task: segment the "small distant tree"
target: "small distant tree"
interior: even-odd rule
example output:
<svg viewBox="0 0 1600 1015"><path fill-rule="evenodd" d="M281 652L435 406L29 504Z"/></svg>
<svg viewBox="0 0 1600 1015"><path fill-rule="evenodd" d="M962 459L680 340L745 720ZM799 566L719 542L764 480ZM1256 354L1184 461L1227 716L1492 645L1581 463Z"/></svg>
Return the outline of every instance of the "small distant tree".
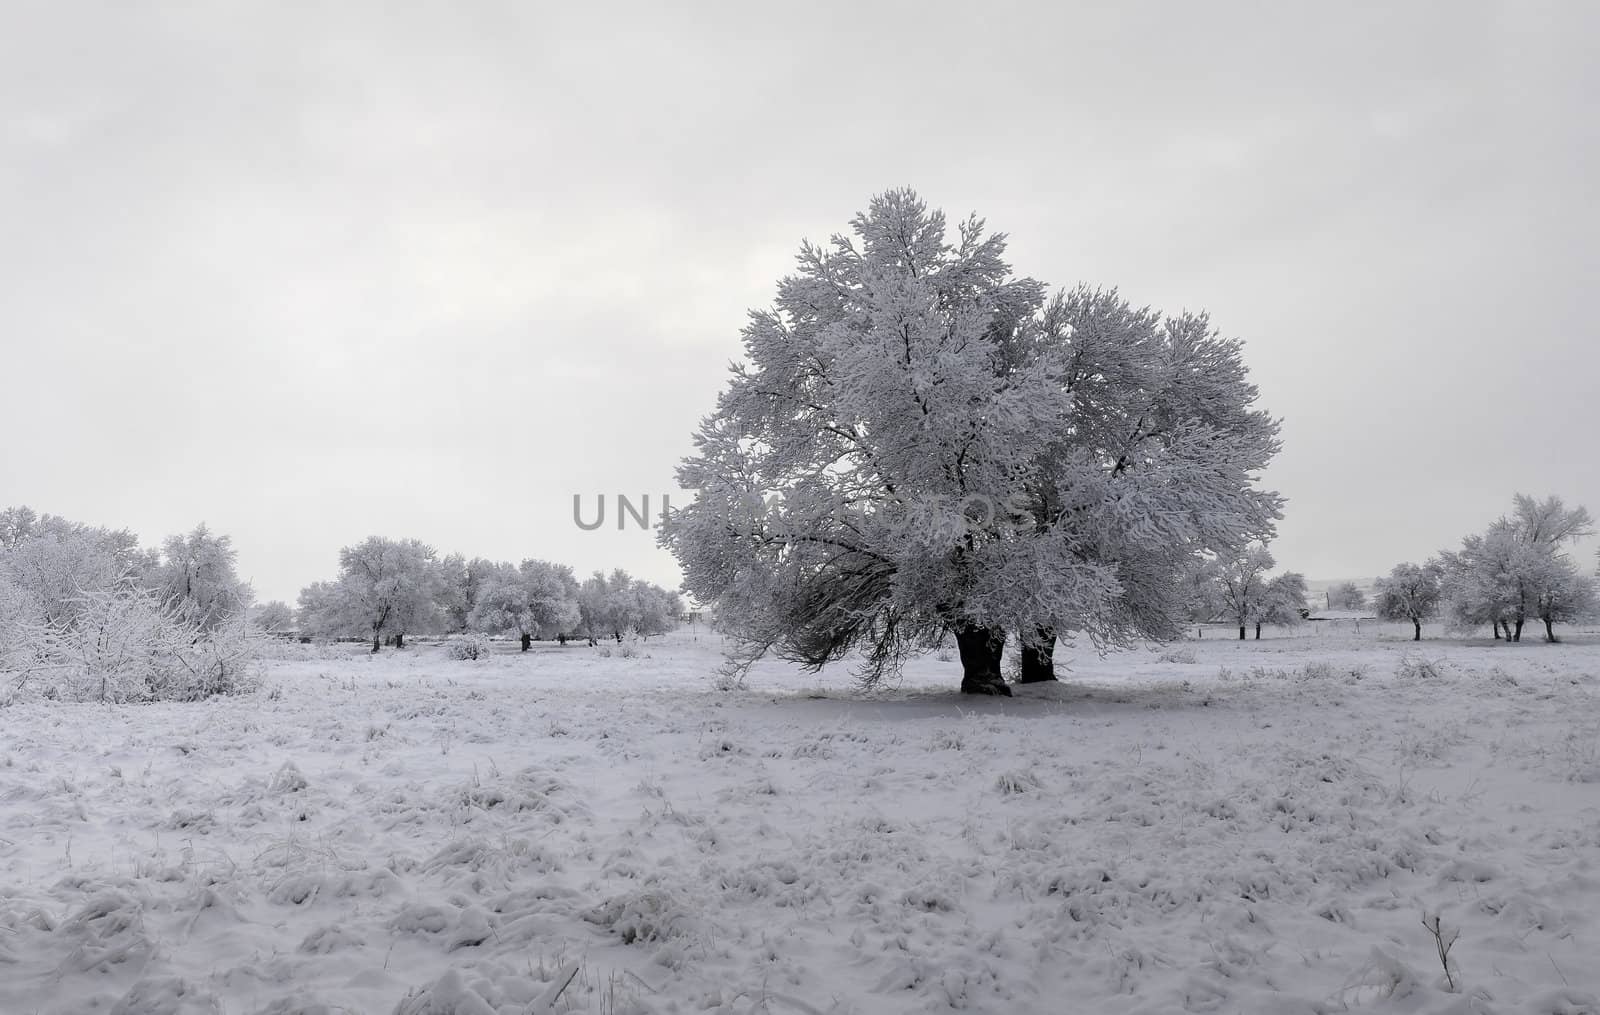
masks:
<svg viewBox="0 0 1600 1015"><path fill-rule="evenodd" d="M338 609L354 616L371 636L373 653L379 652L384 636L392 637L396 648L403 648L405 635L440 625L437 602L440 578L433 549L416 539L396 540L375 536L340 551L339 591L333 602Z"/></svg>
<svg viewBox="0 0 1600 1015"><path fill-rule="evenodd" d="M581 584L579 595L580 621L582 631L590 643L594 644L598 638L609 634L614 629L613 616L613 601L610 582L604 572L596 571Z"/></svg>
<svg viewBox="0 0 1600 1015"><path fill-rule="evenodd" d="M1575 563L1563 554L1550 561L1536 582L1534 597L1534 613L1544 626L1546 641L1553 643L1559 640L1554 634L1553 625L1558 622L1569 623L1591 620L1600 612L1600 596L1597 592L1595 579L1580 573Z"/></svg>
<svg viewBox="0 0 1600 1015"><path fill-rule="evenodd" d="M1354 611L1363 609L1366 605L1366 596L1353 581L1345 581L1331 586L1326 593L1326 600L1329 609Z"/></svg>
<svg viewBox="0 0 1600 1015"><path fill-rule="evenodd" d="M682 598L678 593L632 577L625 570L617 569L608 574L596 571L582 585L578 594L580 616L579 627L592 642L601 637L609 637L620 643L626 635L632 633L645 637L666 633L683 620Z"/></svg>
<svg viewBox="0 0 1600 1015"><path fill-rule="evenodd" d="M578 586L570 568L538 560L525 560L518 568L507 564L497 565L485 580L478 602L469 618L470 629L492 634L514 631L518 634L522 651L529 651L533 637L548 637L570 632L580 621Z"/></svg>
<svg viewBox="0 0 1600 1015"><path fill-rule="evenodd" d="M236 553L228 536L212 534L203 523L189 533L169 537L163 544L160 562L145 578L145 583L160 601L188 617L202 630L211 630L245 611L253 598L249 586L239 578L236 568Z"/></svg>
<svg viewBox="0 0 1600 1015"><path fill-rule="evenodd" d="M301 635L322 639L334 639L344 637L361 637L370 633L359 615L346 586L336 581L317 581L307 586L299 593L296 623Z"/></svg>
<svg viewBox="0 0 1600 1015"><path fill-rule="evenodd" d="M1526 619L1537 616L1545 623L1547 640L1555 641L1553 623L1583 617L1584 603L1594 592L1578 580L1577 569L1563 549L1567 543L1592 534L1592 518L1583 506L1566 507L1559 497L1551 496L1542 501L1517 493L1512 514L1495 521L1485 533L1466 536L1459 550L1440 555L1444 571L1443 585L1452 625L1466 629L1488 621L1497 638L1519 643Z"/></svg>
<svg viewBox="0 0 1600 1015"><path fill-rule="evenodd" d="M1512 537L1508 528L1498 522L1489 532L1465 536L1458 550L1440 553L1442 607L1451 628L1464 631L1486 624L1490 624L1495 640L1501 640L1503 627L1505 640L1513 640L1512 618L1517 614L1519 599L1512 576L1519 568L1517 559L1524 551Z"/></svg>
<svg viewBox="0 0 1600 1015"><path fill-rule="evenodd" d="M1287 572L1267 581L1262 609L1256 614L1255 629L1255 639L1260 640L1262 623L1267 623L1283 627L1296 627L1304 621L1309 611L1307 600L1307 587L1305 577L1297 572Z"/></svg>
<svg viewBox="0 0 1600 1015"><path fill-rule="evenodd" d="M684 610L680 594L643 580L634 583L634 593L638 606L635 630L643 638L667 633L676 628L684 619Z"/></svg>
<svg viewBox="0 0 1600 1015"><path fill-rule="evenodd" d="M270 633L286 631L294 627L294 613L288 605L281 601L273 600L261 605L252 616L253 623L262 631Z"/></svg>
<svg viewBox="0 0 1600 1015"><path fill-rule="evenodd" d="M465 632L471 627L469 620L486 585L496 573L499 566L492 561L480 557L469 560L460 554L451 554L439 562L440 607L443 612L446 629L453 633Z"/></svg>
<svg viewBox="0 0 1600 1015"><path fill-rule="evenodd" d="M1269 582L1265 574L1275 566L1275 559L1264 546L1254 545L1228 560L1223 561L1215 572L1218 597L1223 613L1238 624L1239 640L1246 640L1247 626L1268 610Z"/></svg>
<svg viewBox="0 0 1600 1015"><path fill-rule="evenodd" d="M1211 622L1224 615L1226 608L1220 588L1221 562L1199 557L1183 573L1180 582L1185 618L1196 623Z"/></svg>
<svg viewBox="0 0 1600 1015"><path fill-rule="evenodd" d="M0 510L0 549L11 549L33 534L39 520L36 512L25 504Z"/></svg>
<svg viewBox="0 0 1600 1015"><path fill-rule="evenodd" d="M1436 561L1430 561L1422 565L1407 563L1396 565L1386 577L1378 579L1375 586L1374 604L1378 618L1394 621L1411 621L1414 626L1414 640L1420 641L1423 622L1439 614L1443 592L1442 585L1442 565Z"/></svg>

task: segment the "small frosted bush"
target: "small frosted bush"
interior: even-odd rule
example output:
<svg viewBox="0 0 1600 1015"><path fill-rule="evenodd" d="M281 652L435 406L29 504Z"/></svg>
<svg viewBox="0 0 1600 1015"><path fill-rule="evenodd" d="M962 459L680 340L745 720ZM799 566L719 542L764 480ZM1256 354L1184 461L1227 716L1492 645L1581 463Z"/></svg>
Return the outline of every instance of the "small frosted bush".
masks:
<svg viewBox="0 0 1600 1015"><path fill-rule="evenodd" d="M446 650L449 657L456 660L471 661L486 659L492 653L492 644L486 636L474 633L451 639Z"/></svg>

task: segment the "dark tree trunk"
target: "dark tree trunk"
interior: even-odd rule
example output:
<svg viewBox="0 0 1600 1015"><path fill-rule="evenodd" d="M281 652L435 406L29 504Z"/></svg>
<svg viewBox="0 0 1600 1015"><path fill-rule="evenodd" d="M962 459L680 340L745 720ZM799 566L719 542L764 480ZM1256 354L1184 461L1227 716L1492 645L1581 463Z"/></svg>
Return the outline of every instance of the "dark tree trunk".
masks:
<svg viewBox="0 0 1600 1015"><path fill-rule="evenodd" d="M1520 643L1520 638L1524 622L1522 618L1518 618L1515 623L1515 627L1510 640L1514 642Z"/></svg>
<svg viewBox="0 0 1600 1015"><path fill-rule="evenodd" d="M1020 650L1021 671L1019 683L1031 683L1053 681L1057 680L1053 665L1053 654L1056 643L1056 630L1052 628L1037 628L1033 640L1024 639Z"/></svg>
<svg viewBox="0 0 1600 1015"><path fill-rule="evenodd" d="M1257 621L1254 626L1254 636L1255 640L1260 640L1261 636L1261 631L1262 625L1260 621Z"/></svg>
<svg viewBox="0 0 1600 1015"><path fill-rule="evenodd" d="M532 638L531 634L527 633L522 633L520 639L521 651L526 652L530 650Z"/></svg>
<svg viewBox="0 0 1600 1015"><path fill-rule="evenodd" d="M1413 618L1414 628L1414 641L1420 641L1422 628L1420 619Z"/></svg>
<svg viewBox="0 0 1600 1015"><path fill-rule="evenodd" d="M1245 624L1241 623L1239 627L1239 640L1246 640L1247 630Z"/></svg>
<svg viewBox="0 0 1600 1015"><path fill-rule="evenodd" d="M1495 641L1501 640L1501 634L1500 621L1497 619L1493 621L1492 628Z"/></svg>
<svg viewBox="0 0 1600 1015"><path fill-rule="evenodd" d="M377 654L380 650L380 635L374 633L372 644L372 648L371 650L372 654Z"/></svg>
<svg viewBox="0 0 1600 1015"><path fill-rule="evenodd" d="M404 648L404 633L397 633L394 637L394 645L397 650Z"/></svg>
<svg viewBox="0 0 1600 1015"><path fill-rule="evenodd" d="M620 644L623 642L623 635L619 632L615 632L614 636L617 643Z"/></svg>
<svg viewBox="0 0 1600 1015"><path fill-rule="evenodd" d="M1004 630L995 628L965 627L956 630L955 634L963 668L962 693L1012 696L1001 675L1001 661L1006 634Z"/></svg>
<svg viewBox="0 0 1600 1015"><path fill-rule="evenodd" d="M1557 641L1553 633L1553 627L1551 619L1547 617L1543 619L1546 641L1552 643Z"/></svg>

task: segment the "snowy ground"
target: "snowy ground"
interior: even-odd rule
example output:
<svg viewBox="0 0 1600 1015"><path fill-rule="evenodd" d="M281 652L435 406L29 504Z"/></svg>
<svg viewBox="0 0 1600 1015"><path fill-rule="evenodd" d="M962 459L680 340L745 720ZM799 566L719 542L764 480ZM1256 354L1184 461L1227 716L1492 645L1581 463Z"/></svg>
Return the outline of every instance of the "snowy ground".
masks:
<svg viewBox="0 0 1600 1015"><path fill-rule="evenodd" d="M1097 659L1077 654L1066 683L999 701L960 698L956 663L924 658L896 689L861 697L844 671L818 676L763 663L745 691L714 691L717 641L683 632L628 659L577 646L456 663L431 646L373 658L339 651L271 663L263 692L250 700L127 708L30 704L0 710L0 1013L232 1013L821 1012L1600 1012L1600 634L1574 634L1567 645L1407 640L1373 624L1241 643L1217 637ZM1456 940L1447 983L1424 914Z"/></svg>

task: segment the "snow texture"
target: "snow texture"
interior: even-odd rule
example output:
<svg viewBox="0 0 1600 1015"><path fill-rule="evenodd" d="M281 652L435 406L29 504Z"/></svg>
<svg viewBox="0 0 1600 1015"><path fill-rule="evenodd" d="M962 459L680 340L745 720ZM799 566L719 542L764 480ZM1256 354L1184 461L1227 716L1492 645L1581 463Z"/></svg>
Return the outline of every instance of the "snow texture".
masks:
<svg viewBox="0 0 1600 1015"><path fill-rule="evenodd" d="M1143 1012L1600 1013L1600 634L1575 630L1564 645L1409 640L1410 625L1362 624L1360 634L1325 624L1243 643L1219 637L1076 660L1063 685L1019 687L1015 700L960 698L956 662L918 658L898 687L857 694L846 666L817 677L771 661L757 665L744 691L713 690L720 640L686 631L648 642L634 659L544 644L465 663L430 645L381 655L309 648L271 664L263 689L241 699L117 707L39 701L0 713L0 1013L522 1015L529 1012L668 1013ZM1423 916L1458 934L1446 974Z"/></svg>

